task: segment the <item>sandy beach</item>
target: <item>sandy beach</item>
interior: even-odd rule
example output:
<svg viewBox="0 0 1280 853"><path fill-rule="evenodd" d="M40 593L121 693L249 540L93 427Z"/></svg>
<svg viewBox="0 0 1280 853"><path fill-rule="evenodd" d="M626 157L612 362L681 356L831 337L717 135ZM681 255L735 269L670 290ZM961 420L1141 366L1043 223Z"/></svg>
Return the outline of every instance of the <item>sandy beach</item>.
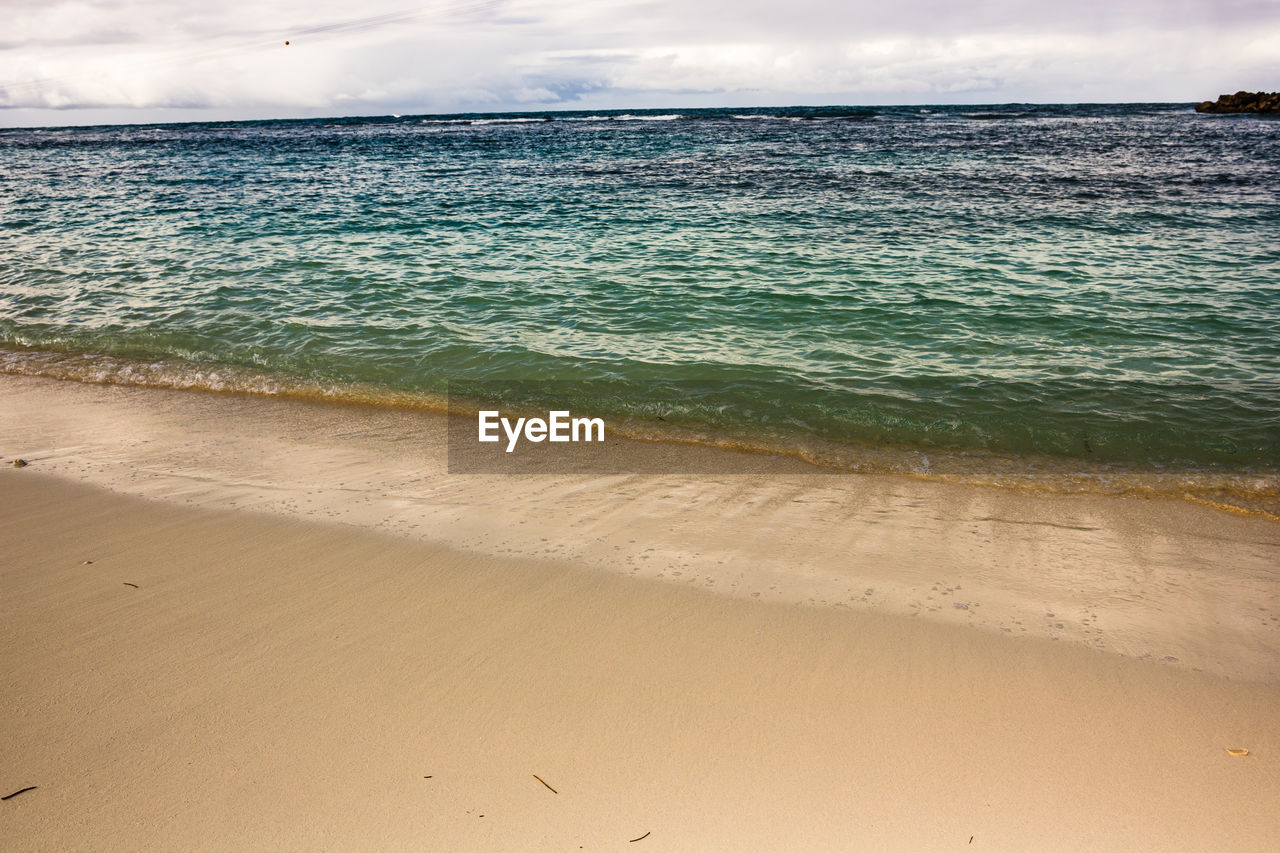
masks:
<svg viewBox="0 0 1280 853"><path fill-rule="evenodd" d="M1270 850L1280 829L1280 525L1172 499L1029 493L888 477L818 475L791 460L744 459L750 473L716 476L449 476L442 453L445 418L427 413L0 376L0 454L30 463L0 470L0 624L3 671L0 796L35 787L0 803L0 837L13 849L854 850Z"/></svg>

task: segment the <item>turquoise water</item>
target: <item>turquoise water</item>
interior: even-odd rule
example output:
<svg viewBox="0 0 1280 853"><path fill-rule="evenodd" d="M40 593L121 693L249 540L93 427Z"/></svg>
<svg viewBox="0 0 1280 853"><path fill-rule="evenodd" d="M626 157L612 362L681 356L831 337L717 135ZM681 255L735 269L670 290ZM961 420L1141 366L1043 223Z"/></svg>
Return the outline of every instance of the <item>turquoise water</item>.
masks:
<svg viewBox="0 0 1280 853"><path fill-rule="evenodd" d="M1237 479L1274 490L1280 446L1280 122L1250 117L1195 115L1187 105L1014 106L450 116L0 131L0 370L108 381L246 390L339 393L345 388L388 401L443 392L450 380L588 380L609 391L591 397L617 415L779 447L849 448L846 461L891 451L919 458L1019 459Z"/></svg>

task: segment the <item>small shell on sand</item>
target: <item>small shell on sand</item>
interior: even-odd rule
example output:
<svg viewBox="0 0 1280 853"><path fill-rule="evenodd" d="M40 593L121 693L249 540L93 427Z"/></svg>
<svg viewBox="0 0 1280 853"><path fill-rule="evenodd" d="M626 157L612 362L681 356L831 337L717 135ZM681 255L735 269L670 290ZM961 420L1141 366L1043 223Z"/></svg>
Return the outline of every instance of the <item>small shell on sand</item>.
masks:
<svg viewBox="0 0 1280 853"><path fill-rule="evenodd" d="M20 458L15 458L12 462L13 467L20 468L25 467L29 464L25 460Z"/></svg>

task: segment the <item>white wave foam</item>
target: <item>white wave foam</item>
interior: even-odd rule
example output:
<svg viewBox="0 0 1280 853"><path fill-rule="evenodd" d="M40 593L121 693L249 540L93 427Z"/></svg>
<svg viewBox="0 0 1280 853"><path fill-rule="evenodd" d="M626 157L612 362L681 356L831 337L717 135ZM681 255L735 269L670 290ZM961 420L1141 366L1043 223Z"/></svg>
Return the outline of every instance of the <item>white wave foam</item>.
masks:
<svg viewBox="0 0 1280 853"><path fill-rule="evenodd" d="M457 124L470 125L509 124L534 123L546 123L552 119L543 118L521 117L516 118L470 119L423 119L418 123L426 125L453 125Z"/></svg>

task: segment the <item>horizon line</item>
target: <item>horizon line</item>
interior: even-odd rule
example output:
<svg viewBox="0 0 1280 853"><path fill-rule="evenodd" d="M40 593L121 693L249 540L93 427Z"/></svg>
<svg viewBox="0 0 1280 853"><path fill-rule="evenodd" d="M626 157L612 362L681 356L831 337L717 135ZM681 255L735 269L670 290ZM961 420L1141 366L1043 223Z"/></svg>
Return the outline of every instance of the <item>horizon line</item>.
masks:
<svg viewBox="0 0 1280 853"><path fill-rule="evenodd" d="M1184 101L991 101L956 103L923 102L886 104L827 103L793 104L774 106L748 105L730 105L710 107L643 107L575 108L417 113L378 113L319 116L283 116L271 118L212 119L189 119L169 121L149 121L97 122L81 124L0 126L0 132L22 130L193 125L210 124L237 124L333 121L362 121L384 119L399 121L427 118L530 116L548 116L578 114L667 114L730 110L750 110L773 111L796 109L846 109L867 110L909 108L1004 107L1080 107L1093 106L1108 107L1133 105L1174 107L1193 106L1203 101ZM51 108L56 112L103 108L91 107ZM0 108L0 116L7 109L32 109L25 107ZM173 109L204 109L177 107Z"/></svg>

